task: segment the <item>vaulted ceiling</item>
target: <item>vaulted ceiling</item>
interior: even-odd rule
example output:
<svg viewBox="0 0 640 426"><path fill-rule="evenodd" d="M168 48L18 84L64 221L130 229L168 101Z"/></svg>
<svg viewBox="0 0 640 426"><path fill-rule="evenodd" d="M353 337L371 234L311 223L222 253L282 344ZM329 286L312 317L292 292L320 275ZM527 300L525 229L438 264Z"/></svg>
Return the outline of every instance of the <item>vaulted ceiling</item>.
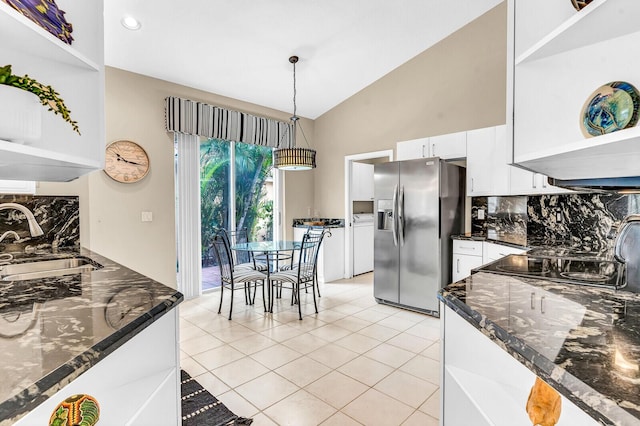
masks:
<svg viewBox="0 0 640 426"><path fill-rule="evenodd" d="M140 0L105 0L105 63L111 66L283 111L293 111L293 69L287 58L298 55L300 60L296 67L298 115L314 119L436 43L501 2L497 0L274 0L267 1L247 0L158 0L144 2ZM125 29L121 22L126 15L140 20L141 28L136 31Z"/></svg>

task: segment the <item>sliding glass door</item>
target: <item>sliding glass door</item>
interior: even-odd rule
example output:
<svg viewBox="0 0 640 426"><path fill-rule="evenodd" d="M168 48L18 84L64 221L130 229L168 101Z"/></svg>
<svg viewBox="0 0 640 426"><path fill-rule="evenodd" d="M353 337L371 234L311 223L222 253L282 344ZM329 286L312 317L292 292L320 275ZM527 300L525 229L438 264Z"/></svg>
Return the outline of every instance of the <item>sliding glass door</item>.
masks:
<svg viewBox="0 0 640 426"><path fill-rule="evenodd" d="M274 208L277 204L277 177L272 166L272 148L262 146L231 142L214 139L207 139L200 142L200 181L202 260L202 290L212 289L220 285L219 273L211 243L216 227L231 230L247 228L250 241L273 240L274 231Z"/></svg>

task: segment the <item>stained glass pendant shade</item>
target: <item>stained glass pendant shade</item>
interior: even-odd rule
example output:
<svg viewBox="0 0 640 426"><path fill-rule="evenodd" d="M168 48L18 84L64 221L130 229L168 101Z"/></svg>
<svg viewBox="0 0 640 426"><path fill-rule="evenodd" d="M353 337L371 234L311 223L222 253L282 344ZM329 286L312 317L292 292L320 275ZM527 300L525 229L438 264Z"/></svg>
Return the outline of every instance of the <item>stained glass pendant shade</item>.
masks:
<svg viewBox="0 0 640 426"><path fill-rule="evenodd" d="M274 151L274 166L278 169L288 171L305 170L309 170L316 167L316 151L310 148L298 148L295 143L299 117L296 116L296 77L295 66L299 59L297 56L291 56L288 61L293 64L293 82L294 92L293 98L294 108L291 120L293 124L291 137L292 141L292 148L279 148ZM304 137L304 131L300 128L302 132Z"/></svg>

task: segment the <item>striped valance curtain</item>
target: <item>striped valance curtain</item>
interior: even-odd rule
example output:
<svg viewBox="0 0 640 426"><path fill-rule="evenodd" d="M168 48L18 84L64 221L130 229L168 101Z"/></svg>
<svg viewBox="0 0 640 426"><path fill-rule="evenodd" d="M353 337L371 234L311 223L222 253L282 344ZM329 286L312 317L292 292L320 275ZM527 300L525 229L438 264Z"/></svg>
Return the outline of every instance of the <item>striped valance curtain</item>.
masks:
<svg viewBox="0 0 640 426"><path fill-rule="evenodd" d="M292 148L292 139L293 125L289 123L236 111L221 108L203 103L175 97L167 97L165 108L166 129L172 132L245 143L280 148Z"/></svg>

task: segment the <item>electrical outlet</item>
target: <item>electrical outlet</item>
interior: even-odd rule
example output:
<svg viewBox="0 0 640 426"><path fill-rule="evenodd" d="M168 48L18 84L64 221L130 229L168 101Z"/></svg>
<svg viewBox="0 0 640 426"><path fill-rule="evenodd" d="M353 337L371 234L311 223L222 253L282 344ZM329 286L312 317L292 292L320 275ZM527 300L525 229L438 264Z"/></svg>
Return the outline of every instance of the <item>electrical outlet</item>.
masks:
<svg viewBox="0 0 640 426"><path fill-rule="evenodd" d="M556 213L556 221L557 223L561 223L563 220L562 212L559 210L557 210Z"/></svg>
<svg viewBox="0 0 640 426"><path fill-rule="evenodd" d="M477 214L477 219L480 220L484 220L485 218L485 210L483 209L478 209Z"/></svg>
<svg viewBox="0 0 640 426"><path fill-rule="evenodd" d="M152 222L153 218L152 216L152 212L147 211L143 211L142 213L141 211L141 221L144 222Z"/></svg>

